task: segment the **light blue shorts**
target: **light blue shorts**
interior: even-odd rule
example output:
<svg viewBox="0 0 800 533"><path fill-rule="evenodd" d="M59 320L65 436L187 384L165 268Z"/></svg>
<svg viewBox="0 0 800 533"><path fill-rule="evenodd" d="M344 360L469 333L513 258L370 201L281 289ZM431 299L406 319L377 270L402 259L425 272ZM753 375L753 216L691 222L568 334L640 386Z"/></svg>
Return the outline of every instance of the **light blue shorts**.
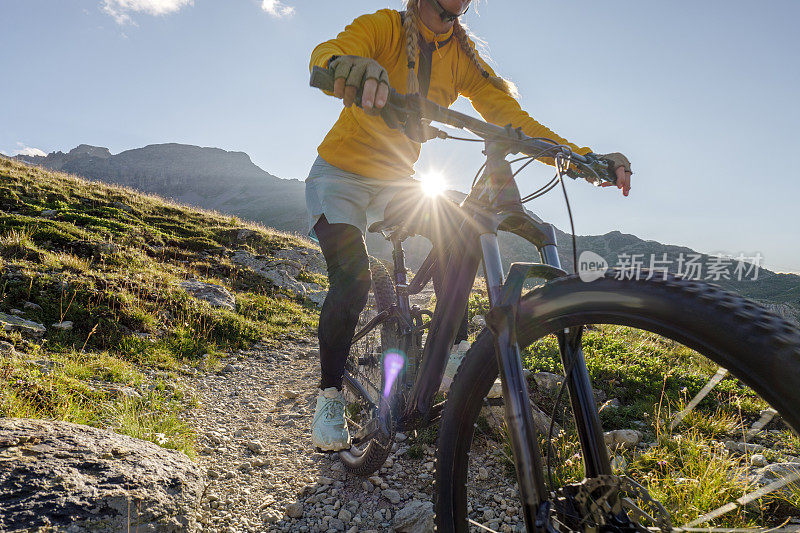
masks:
<svg viewBox="0 0 800 533"><path fill-rule="evenodd" d="M323 213L329 223L346 223L357 227L365 236L368 219L370 223L382 219L387 202L398 192L409 187L419 187L419 182L410 177L389 180L370 178L346 171L330 164L318 155L305 182L305 194L309 223L309 236L317 242L313 227Z"/></svg>

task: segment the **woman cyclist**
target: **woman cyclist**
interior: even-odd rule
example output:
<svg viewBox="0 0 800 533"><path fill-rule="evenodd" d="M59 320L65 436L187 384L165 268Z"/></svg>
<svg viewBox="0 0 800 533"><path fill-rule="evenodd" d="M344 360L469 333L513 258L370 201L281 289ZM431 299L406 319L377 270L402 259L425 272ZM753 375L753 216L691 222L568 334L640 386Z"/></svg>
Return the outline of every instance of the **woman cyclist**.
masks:
<svg viewBox="0 0 800 533"><path fill-rule="evenodd" d="M335 38L320 44L312 52L310 66L327 67L335 72L334 96L343 99L344 109L318 149L318 155L306 181L306 199L309 216L310 235L318 240L327 264L329 279L329 291L321 310L318 330L321 368L320 392L312 425L312 442L319 450L334 451L349 447L349 435L344 415L344 400L341 392L345 363L360 312L365 305L370 285L369 265L364 239L367 209L381 210L393 195L412 183L413 165L419 157L420 146L398 130L389 128L377 112L386 104L389 86L408 94L417 93L441 105L450 106L460 94L466 96L485 120L500 125L510 124L532 137L545 137L569 146L578 154L590 154L591 148L577 146L560 137L528 115L518 104L514 85L495 74L479 55L459 17L469 8L470 0L407 0L405 12L386 9L358 17ZM630 163L621 153L601 155L616 169L617 185L627 197L630 187ZM362 108L352 105L359 88L362 92ZM542 158L545 163L553 164L552 159Z"/></svg>

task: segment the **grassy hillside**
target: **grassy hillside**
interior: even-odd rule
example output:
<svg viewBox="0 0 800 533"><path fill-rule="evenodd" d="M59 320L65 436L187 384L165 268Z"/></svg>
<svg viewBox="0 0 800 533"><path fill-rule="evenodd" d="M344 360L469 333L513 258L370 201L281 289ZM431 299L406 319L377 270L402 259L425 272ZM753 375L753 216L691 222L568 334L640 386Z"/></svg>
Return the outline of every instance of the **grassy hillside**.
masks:
<svg viewBox="0 0 800 533"><path fill-rule="evenodd" d="M318 313L316 306L273 285L231 261L231 251L243 250L269 259L281 250L311 246L306 240L212 212L200 211L136 192L30 166L0 157L0 312L45 325L46 331L40 336L0 330L0 417L42 417L105 427L193 454L194 434L181 417L194 399L180 387L180 377L220 368L217 355L257 344L266 346L313 337ZM642 435L641 447L614 451L616 468L642 483L666 503L675 520L683 521L754 489L757 472L751 464L753 453L731 453L725 443L746 439L764 447L762 460L772 464L800 455L800 441L776 420L752 439L743 435L765 408L743 384L728 376L674 432L668 429L671 414L683 409L717 368L690 350L660 337L616 326L601 326L586 332L584 346L588 369L603 400L615 398L620 405L600 412L605 429L637 429ZM536 401L565 431L554 438L557 480L577 481L583 476L576 437L563 408L552 395L538 391ZM739 527L797 516L800 495L795 489L790 495L771 496L734 513L721 523ZM188 295L178 284L190 278L223 286L235 296L235 310L217 308ZM523 349L525 366L532 372L562 372L555 340L550 336ZM488 303L479 283L470 300L469 320L487 311ZM424 444L435 443L435 428L421 432ZM327 285L323 276L304 271L305 280ZM69 321L72 328L55 327ZM507 457L507 446L497 456ZM490 437L502 443L502 435Z"/></svg>
<svg viewBox="0 0 800 533"><path fill-rule="evenodd" d="M181 422L180 414L191 402L174 380L180 373L193 373L197 365L214 367L217 352L236 350L258 342L266 344L288 338L301 339L314 332L317 308L290 294L282 294L267 281L235 266L228 257L230 250L241 249L267 257L281 249L310 245L301 239L220 214L188 208L123 188L88 182L73 176L32 167L0 157L0 312L40 323L48 329L41 338L0 330L4 349L0 349L0 416L45 417L105 427L192 453L192 432ZM226 287L236 298L235 310L215 308L190 296L177 285L190 277ZM52 324L72 322L72 329L59 329ZM326 284L323 277L308 273L310 280ZM241 229L250 230L242 240Z"/></svg>

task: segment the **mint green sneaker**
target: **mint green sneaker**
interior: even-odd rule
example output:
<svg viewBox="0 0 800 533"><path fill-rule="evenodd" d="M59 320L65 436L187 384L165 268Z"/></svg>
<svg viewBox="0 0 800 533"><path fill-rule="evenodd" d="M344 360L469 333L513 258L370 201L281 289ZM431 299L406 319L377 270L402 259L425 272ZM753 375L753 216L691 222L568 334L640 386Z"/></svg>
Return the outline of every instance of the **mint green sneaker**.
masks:
<svg viewBox="0 0 800 533"><path fill-rule="evenodd" d="M344 416L345 401L341 391L333 387L321 391L317 399L316 410L312 424L311 439L314 446L324 451L337 451L350 448L350 436Z"/></svg>

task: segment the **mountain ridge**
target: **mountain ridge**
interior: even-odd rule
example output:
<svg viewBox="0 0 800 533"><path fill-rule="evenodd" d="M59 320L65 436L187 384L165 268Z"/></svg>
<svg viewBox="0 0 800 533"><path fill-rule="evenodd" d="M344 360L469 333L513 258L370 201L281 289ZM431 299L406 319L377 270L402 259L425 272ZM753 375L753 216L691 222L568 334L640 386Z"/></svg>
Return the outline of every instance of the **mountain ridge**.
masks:
<svg viewBox="0 0 800 533"><path fill-rule="evenodd" d="M17 156L13 158L34 165L76 174L93 181L122 185L168 198L180 203L218 211L262 223L280 230L306 235L307 225L304 181L278 178L255 165L246 153L177 143L155 144L111 154L108 148L82 144L67 152L52 152L46 156ZM613 230L602 235L575 235L575 241L579 252L590 251L600 255L613 267L615 259L641 254L647 268L649 258L667 258L672 264L670 271L675 272L677 263L683 257L698 255L701 261L707 264L716 260L710 254L701 254L685 246L642 239L634 234ZM800 276L792 273L776 273L759 266L754 270L759 281L727 279L710 279L715 283L772 306L776 311L796 321L800 315ZM513 262L537 260L539 254L533 245L513 234L501 233L499 240L505 269ZM404 242L407 264L412 270L421 264L431 247L430 242L421 237L413 237ZM569 272L573 271L572 235L555 228L562 267ZM385 259L391 259L391 245L379 235L369 233L365 238L370 253ZM452 199L459 201L466 195L458 191L447 191Z"/></svg>

